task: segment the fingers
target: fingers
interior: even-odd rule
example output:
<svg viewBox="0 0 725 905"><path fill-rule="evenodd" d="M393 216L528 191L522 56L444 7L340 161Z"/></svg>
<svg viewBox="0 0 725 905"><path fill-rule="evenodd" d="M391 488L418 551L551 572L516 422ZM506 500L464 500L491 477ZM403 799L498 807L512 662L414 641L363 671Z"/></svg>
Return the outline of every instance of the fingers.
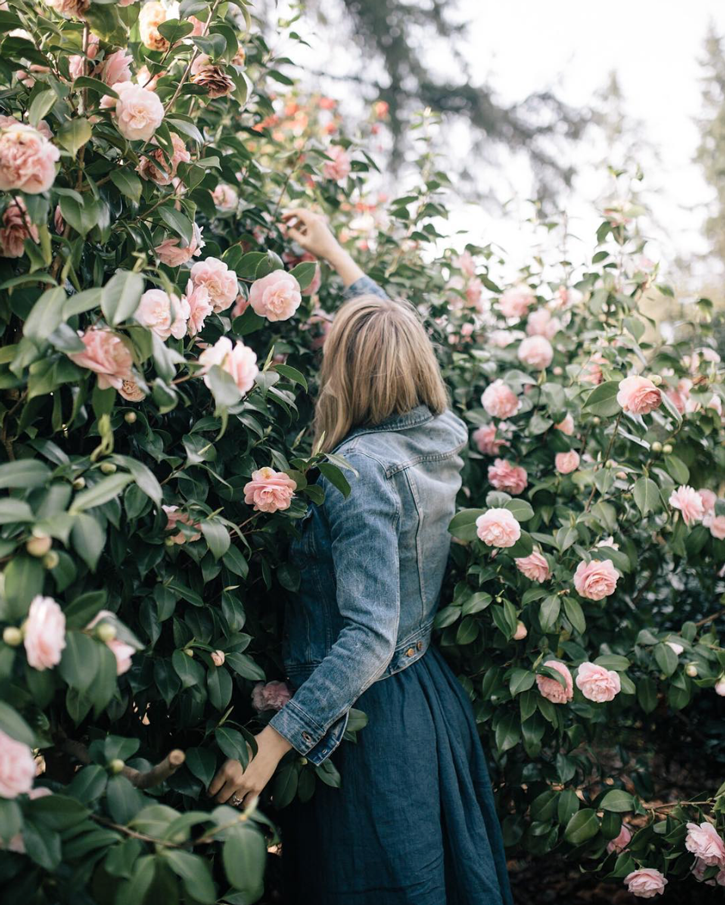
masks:
<svg viewBox="0 0 725 905"><path fill-rule="evenodd" d="M226 803L235 795L242 799L247 792L245 789L240 789L238 781L234 780L227 780L219 793L216 795L215 800L221 804Z"/></svg>
<svg viewBox="0 0 725 905"><path fill-rule="evenodd" d="M209 794L212 796L216 795L223 786L226 779L223 766L216 774L209 787Z"/></svg>
<svg viewBox="0 0 725 905"><path fill-rule="evenodd" d="M232 791L241 785L243 780L244 772L239 762L231 759L226 761L222 767L217 772L209 787L209 793L211 796L223 794L228 785ZM230 791L223 800L218 796L216 800L225 801L231 795Z"/></svg>

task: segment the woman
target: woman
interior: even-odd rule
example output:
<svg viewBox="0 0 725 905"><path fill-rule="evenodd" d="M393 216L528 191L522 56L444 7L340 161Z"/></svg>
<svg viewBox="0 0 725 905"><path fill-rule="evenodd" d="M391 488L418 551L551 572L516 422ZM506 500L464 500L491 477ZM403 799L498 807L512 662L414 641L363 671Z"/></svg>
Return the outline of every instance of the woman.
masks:
<svg viewBox="0 0 725 905"><path fill-rule="evenodd" d="M289 235L314 256L327 260L343 278L349 300L338 311L325 342L314 428L322 450L340 452L356 471L347 499L322 476L318 482L325 490L324 504L309 507L290 555L302 574L300 589L286 612L283 656L294 695L257 737L259 750L244 773L238 761L227 761L209 788L219 801L241 806L265 787L282 755L292 747L316 765L331 756L343 779L339 790L318 782L312 799L280 810L286 905L507 905L511 902L502 843L484 757L468 697L438 649L429 643L449 551L448 523L454 514L467 428L447 407L447 395L430 340L411 305L389 300L342 249L320 216L301 209L286 215ZM352 704L369 718L354 744L341 741Z"/></svg>

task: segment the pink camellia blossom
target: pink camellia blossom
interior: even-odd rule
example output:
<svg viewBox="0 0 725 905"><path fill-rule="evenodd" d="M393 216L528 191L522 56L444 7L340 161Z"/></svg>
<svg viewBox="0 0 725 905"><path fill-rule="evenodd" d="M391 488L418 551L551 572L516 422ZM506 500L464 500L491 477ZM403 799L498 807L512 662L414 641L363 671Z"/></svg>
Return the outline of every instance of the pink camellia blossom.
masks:
<svg viewBox="0 0 725 905"><path fill-rule="evenodd" d="M195 287L192 280L188 280L186 288L185 300L189 307L189 315L187 325L187 331L189 336L196 336L203 328L206 317L212 313L213 309L207 287L203 285Z"/></svg>
<svg viewBox="0 0 725 905"><path fill-rule="evenodd" d="M718 885L715 880L716 879L705 880L705 874L709 869L708 865L704 862L696 858L691 869L692 876L699 882L704 882L705 885L714 886ZM720 871L718 875L725 873L725 871Z"/></svg>
<svg viewBox="0 0 725 905"><path fill-rule="evenodd" d="M205 89L209 98L214 99L230 95L234 90L234 82L222 63L214 63L208 55L201 53L194 59L191 68L191 75L190 82Z"/></svg>
<svg viewBox="0 0 725 905"><path fill-rule="evenodd" d="M514 331L498 329L491 331L488 335L488 339L490 343L499 348L506 348L514 342L520 334Z"/></svg>
<svg viewBox="0 0 725 905"><path fill-rule="evenodd" d="M573 418L571 414L569 412L560 423L554 425L555 429L559 430L567 436L573 436L575 427Z"/></svg>
<svg viewBox="0 0 725 905"><path fill-rule="evenodd" d="M116 672L117 676L123 675L131 668L133 655L136 653L136 648L117 638L113 638L104 642L113 654L116 660ZM86 627L87 631L92 630L100 622L106 619L110 619L112 625L115 616L110 610L100 610Z"/></svg>
<svg viewBox="0 0 725 905"><path fill-rule="evenodd" d="M90 0L46 0L48 5L65 18L70 18L74 17L83 19L90 6Z"/></svg>
<svg viewBox="0 0 725 905"><path fill-rule="evenodd" d="M138 23L141 40L145 47L154 51L167 51L169 43L158 30L158 26L166 21L168 17L167 11L163 4L154 0L142 4L138 19Z"/></svg>
<svg viewBox="0 0 725 905"><path fill-rule="evenodd" d="M171 267L178 267L190 261L192 257L198 257L206 243L202 237L202 229L194 222L191 243L182 245L179 237L165 239L154 249L161 262Z"/></svg>
<svg viewBox="0 0 725 905"><path fill-rule="evenodd" d="M504 459L497 458L494 462L488 469L488 480L495 489L516 495L522 493L528 483L528 476L526 470L520 466L516 466Z"/></svg>
<svg viewBox="0 0 725 905"><path fill-rule="evenodd" d="M143 65L137 70L136 77L136 83L150 91L156 91L157 86L159 79L163 77L166 73L162 71L152 75L147 65Z"/></svg>
<svg viewBox="0 0 725 905"><path fill-rule="evenodd" d="M699 824L693 823L687 823L687 835L685 841L686 849L707 865L725 867L725 844L715 828L711 823L706 821Z"/></svg>
<svg viewBox="0 0 725 905"><path fill-rule="evenodd" d="M237 193L232 186L224 183L219 183L212 193L212 199L216 207L222 211L230 211L235 210L238 204L238 197Z"/></svg>
<svg viewBox="0 0 725 905"><path fill-rule="evenodd" d="M124 48L108 55L100 65L94 74L98 79L98 77L106 84L111 86L131 80L131 65L133 62L133 58L130 52Z"/></svg>
<svg viewBox="0 0 725 905"><path fill-rule="evenodd" d="M55 165L61 153L39 130L18 122L4 124L0 131L0 191L9 191L20 190L28 194L36 194L44 192L53 185L56 174Z"/></svg>
<svg viewBox="0 0 725 905"><path fill-rule="evenodd" d="M128 81L122 81L111 86L119 96L114 106L114 117L119 132L129 141L147 141L151 139L164 118L164 108L159 98L154 92Z"/></svg>
<svg viewBox="0 0 725 905"><path fill-rule="evenodd" d="M187 163L191 162L191 156L180 136L175 133L171 133L173 154L170 160L160 148L155 149L147 156L143 157L136 171L145 179L153 180L156 184L165 186L170 184L176 176L179 163Z"/></svg>
<svg viewBox="0 0 725 905"><path fill-rule="evenodd" d="M619 576L611 560L593 560L588 563L580 561L574 574L574 582L577 593L584 598L592 600L600 600L612 594L615 590Z"/></svg>
<svg viewBox="0 0 725 905"><path fill-rule="evenodd" d="M539 308L531 313L528 317L526 327L526 331L528 335L541 335L550 341L561 328L561 322L556 318L552 317L551 312L545 308Z"/></svg>
<svg viewBox="0 0 725 905"><path fill-rule="evenodd" d="M513 640L520 641L518 640L523 640L528 636L528 631L526 625L520 620L518 620L516 630L513 636Z"/></svg>
<svg viewBox="0 0 725 905"><path fill-rule="evenodd" d="M215 666L220 667L224 665L226 657L224 652L220 650L216 650L211 653L211 659Z"/></svg>
<svg viewBox="0 0 725 905"><path fill-rule="evenodd" d="M507 440L497 438L497 427L493 424L487 424L479 427L473 432L472 437L479 451L485 455L498 455L502 447L510 445Z"/></svg>
<svg viewBox="0 0 725 905"><path fill-rule="evenodd" d="M555 679L542 675L537 675L536 680L537 686L540 693L544 698L555 704L565 704L573 698L573 682L571 672L565 664L556 660L549 660L542 664L561 674L565 678L566 687L564 687Z"/></svg>
<svg viewBox="0 0 725 905"><path fill-rule="evenodd" d="M655 869L647 868L641 868L630 873L624 878L624 882L627 886L629 892L634 895L641 898L653 898L664 893L664 888L668 881L661 872Z"/></svg>
<svg viewBox="0 0 725 905"><path fill-rule="evenodd" d="M513 547L521 536L521 529L519 523L509 510L501 508L491 508L476 519L477 536L485 545L501 548Z"/></svg>
<svg viewBox="0 0 725 905"><path fill-rule="evenodd" d="M621 690L621 683L619 675L614 671L590 662L585 662L580 665L577 673L576 684L586 699L598 703L610 702Z"/></svg>
<svg viewBox="0 0 725 905"><path fill-rule="evenodd" d="M550 366L554 353L550 341L543 336L535 335L530 336L523 340L519 346L517 354L520 361L524 364L537 370L542 370Z"/></svg>
<svg viewBox="0 0 725 905"><path fill-rule="evenodd" d="M619 853L625 851L631 840L632 834L629 828L623 823L619 833L619 834L607 844L607 852L610 853L614 852Z"/></svg>
<svg viewBox="0 0 725 905"><path fill-rule="evenodd" d="M671 494L668 501L671 506L681 512L683 520L687 526L702 520L705 514L705 508L702 498L698 492L688 485L682 485L675 490Z"/></svg>
<svg viewBox="0 0 725 905"><path fill-rule="evenodd" d="M131 379L127 379L122 381L121 385L118 389L119 394L128 401L137 402L142 401L146 396L145 392L140 387L137 382Z"/></svg>
<svg viewBox="0 0 725 905"><path fill-rule="evenodd" d="M227 309L236 299L238 292L238 283L236 273L228 268L227 264L216 258L211 257L196 263L191 267L191 278L195 288L203 285L207 288L214 313L218 313Z"/></svg>
<svg viewBox="0 0 725 905"><path fill-rule="evenodd" d="M535 550L526 557L515 558L515 564L519 571L526 577L538 583L542 583L550 578L550 570L548 562L541 552Z"/></svg>
<svg viewBox="0 0 725 905"><path fill-rule="evenodd" d="M249 301L256 314L266 317L270 321L276 321L287 320L294 315L301 302L301 293L298 281L292 274L282 270L276 270L264 277L255 281L250 288Z"/></svg>
<svg viewBox="0 0 725 905"><path fill-rule="evenodd" d="M38 595L32 600L23 629L24 641L28 664L33 668L40 671L54 667L60 662L62 651L66 646L65 633L66 619L57 602L51 598Z"/></svg>
<svg viewBox="0 0 725 905"><path fill-rule="evenodd" d="M24 255L24 243L26 239L31 239L36 245L39 241L38 228L31 221L24 202L20 196L12 199L3 213L2 222L0 229L0 256L8 258L18 258Z"/></svg>
<svg viewBox="0 0 725 905"><path fill-rule="evenodd" d="M707 522L709 523L705 526L709 528L711 535L717 539L721 540L725 540L725 516L714 516Z"/></svg>
<svg viewBox="0 0 725 905"><path fill-rule="evenodd" d="M580 379L586 382L598 385L602 382L604 377L601 365L608 364L607 360L599 353L594 353L589 359L583 367L580 375Z"/></svg>
<svg viewBox="0 0 725 905"><path fill-rule="evenodd" d="M499 378L489 385L484 391L481 398L481 403L486 412L493 417L502 419L514 416L520 407L520 401L514 392Z"/></svg>
<svg viewBox="0 0 725 905"><path fill-rule="evenodd" d="M465 291L467 305L481 311L483 288L483 284L479 278L472 278L467 283Z"/></svg>
<svg viewBox="0 0 725 905"><path fill-rule="evenodd" d="M461 270L465 276L471 278L476 275L476 266L475 261L470 252L466 250L460 255L453 259L454 266Z"/></svg>
<svg viewBox="0 0 725 905"><path fill-rule="evenodd" d="M69 353L68 357L77 365L88 369L98 374L98 385L100 389L114 388L119 389L123 380L132 380L131 370L133 362L131 353L121 338L110 330L102 327L90 327L80 336L85 348L84 352Z"/></svg>
<svg viewBox="0 0 725 905"><path fill-rule="evenodd" d="M286 474L266 466L253 472L251 481L244 486L245 502L256 510L271 513L289 508L297 486L295 481Z"/></svg>
<svg viewBox="0 0 725 905"><path fill-rule="evenodd" d="M259 682L255 685L252 691L252 706L259 712L271 710L281 710L293 695L285 682L277 681L273 681L267 683Z"/></svg>
<svg viewBox="0 0 725 905"><path fill-rule="evenodd" d="M713 409L722 419L723 411L723 404L720 396L713 394L710 400L705 407L708 409Z"/></svg>
<svg viewBox="0 0 725 905"><path fill-rule="evenodd" d="M191 515L180 510L178 506L174 505L163 505L162 507L167 517L166 531L175 531L179 523L186 525L194 529L194 533L188 536L181 530L169 538L176 544L182 544L199 540L202 536L200 530L200 523L194 520Z"/></svg>
<svg viewBox="0 0 725 905"><path fill-rule="evenodd" d="M555 466L557 471L561 474L565 475L577 470L580 464L580 456L578 452L574 450L557 453L555 457Z"/></svg>
<svg viewBox="0 0 725 905"><path fill-rule="evenodd" d="M704 515L706 516L714 512L716 501L717 503L717 495L711 490L706 488L702 488L697 491L702 501L704 509Z"/></svg>
<svg viewBox="0 0 725 905"><path fill-rule="evenodd" d="M660 406L662 401L661 390L648 378L635 375L623 379L619 384L619 391L616 398L623 411L638 415L647 414Z"/></svg>
<svg viewBox="0 0 725 905"><path fill-rule="evenodd" d="M684 414L687 411L690 393L693 383L689 378L683 378L678 381L677 385L666 390L666 394L680 414Z"/></svg>
<svg viewBox="0 0 725 905"><path fill-rule="evenodd" d="M351 171L351 162L348 153L342 146L334 145L327 149L326 154L332 159L324 163L323 172L325 178L339 182L347 177Z"/></svg>
<svg viewBox="0 0 725 905"><path fill-rule="evenodd" d="M503 292L499 300L498 307L504 317L515 317L520 318L526 315L527 311L536 300L534 294L528 286L522 284L517 286L511 287Z"/></svg>
<svg viewBox="0 0 725 905"><path fill-rule="evenodd" d="M172 335L179 339L186 334L186 324L189 314L189 307L187 302L182 303L178 297L169 295L161 289L151 289L143 293L134 316L138 322L152 331L164 342Z"/></svg>
<svg viewBox="0 0 725 905"><path fill-rule="evenodd" d="M94 61L100 50L100 39L94 33L89 32L85 55L73 55L68 59L70 79L74 80L80 76L92 74L92 67L89 67L91 71L86 68L88 65L87 61Z"/></svg>
<svg viewBox="0 0 725 905"><path fill-rule="evenodd" d="M199 357L199 362L202 366L201 373L207 386L211 386L207 372L214 366L218 366L231 375L240 392L245 395L253 386L259 370L256 363L257 359L255 352L238 340L234 346L228 337L223 336L212 346L204 350Z"/></svg>
<svg viewBox="0 0 725 905"><path fill-rule="evenodd" d="M27 745L13 738L0 729L0 797L6 799L13 799L22 794L30 793L36 774L36 766L32 751Z"/></svg>

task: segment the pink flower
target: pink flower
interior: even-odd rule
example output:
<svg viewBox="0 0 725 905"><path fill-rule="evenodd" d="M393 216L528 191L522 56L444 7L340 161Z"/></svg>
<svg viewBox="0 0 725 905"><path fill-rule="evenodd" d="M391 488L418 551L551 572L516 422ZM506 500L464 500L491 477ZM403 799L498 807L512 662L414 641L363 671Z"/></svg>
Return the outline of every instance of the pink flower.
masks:
<svg viewBox="0 0 725 905"><path fill-rule="evenodd" d="M473 307L480 311L482 302L483 284L479 278L472 278L467 284L465 292L467 303L470 307Z"/></svg>
<svg viewBox="0 0 725 905"><path fill-rule="evenodd" d="M571 436L574 434L574 421L571 414L569 412L559 424L554 425L555 429L559 430L566 435Z"/></svg>
<svg viewBox="0 0 725 905"><path fill-rule="evenodd" d="M693 383L687 378L683 378L678 381L676 387L667 388L666 395L672 402L680 414L684 414L687 409L690 393Z"/></svg>
<svg viewBox="0 0 725 905"><path fill-rule="evenodd" d="M693 823L687 823L688 832L685 841L686 849L707 865L725 867L725 844L713 825L706 821L699 824Z"/></svg>
<svg viewBox="0 0 725 905"><path fill-rule="evenodd" d="M180 530L177 534L171 535L171 540L176 544L182 544L188 541L193 542L199 540L201 536L200 527L200 523L193 520L193 518L187 513L180 511L178 506L174 505L170 506L164 505L162 507L167 517L166 531L175 531L179 523L186 525L196 530L190 536Z"/></svg>
<svg viewBox="0 0 725 905"><path fill-rule="evenodd" d="M501 508L491 508L476 519L477 535L482 542L489 546L505 548L514 546L521 536L521 529L518 522L509 510Z"/></svg>
<svg viewBox="0 0 725 905"><path fill-rule="evenodd" d="M280 710L292 697L291 691L285 682L277 681L273 681L268 683L258 682L254 687L252 693L252 705L259 712L270 710Z"/></svg>
<svg viewBox="0 0 725 905"><path fill-rule="evenodd" d="M509 445L507 440L496 438L497 429L494 424L487 424L479 427L473 432L472 437L477 447L482 454L487 455L498 455L501 447Z"/></svg>
<svg viewBox="0 0 725 905"><path fill-rule="evenodd" d="M717 495L712 491L706 488L702 488L697 491L702 501L705 515L706 516L714 512L716 501L717 503Z"/></svg>
<svg viewBox="0 0 725 905"><path fill-rule="evenodd" d="M232 186L224 183L219 183L212 193L212 199L215 205L219 210L226 211L236 210L238 202L238 197L237 193Z"/></svg>
<svg viewBox="0 0 725 905"><path fill-rule="evenodd" d="M36 767L31 748L8 735L0 728L0 797L7 799L15 799L18 795L29 793L36 775Z"/></svg>
<svg viewBox="0 0 725 905"><path fill-rule="evenodd" d="M287 475L276 471L269 467L264 467L252 472L252 480L244 486L245 503L253 505L255 510L270 513L289 508L295 490L297 486L295 481Z"/></svg>
<svg viewBox="0 0 725 905"><path fill-rule="evenodd" d="M568 474L578 469L580 462L580 457L578 452L574 450L566 452L557 453L555 457L555 466L557 471L564 475Z"/></svg>
<svg viewBox="0 0 725 905"><path fill-rule="evenodd" d="M141 401L147 396L133 379L124 379L118 389L119 394L128 401L137 402Z"/></svg>
<svg viewBox="0 0 725 905"><path fill-rule="evenodd" d="M161 263L171 267L179 267L186 263L193 257L197 257L201 254L201 250L206 244L202 237L202 228L194 223L191 243L182 246L180 237L164 239L155 249Z"/></svg>
<svg viewBox="0 0 725 905"><path fill-rule="evenodd" d="M705 514L705 507L700 494L688 485L682 485L671 493L668 502L674 508L679 510L686 525L690 525L701 520Z"/></svg>
<svg viewBox="0 0 725 905"><path fill-rule="evenodd" d="M586 662L579 666L576 680L576 684L586 699L597 703L610 702L621 690L621 683L619 675L614 670L608 670L594 663Z"/></svg>
<svg viewBox="0 0 725 905"><path fill-rule="evenodd" d="M346 178L351 171L351 164L349 156L347 152L342 146L334 145L327 149L327 156L333 159L325 162L323 169L323 173L325 178L330 180L339 181Z"/></svg>
<svg viewBox="0 0 725 905"><path fill-rule="evenodd" d="M602 561L593 560L588 563L580 561L574 574L574 582L577 593L584 598L592 600L600 600L612 594L615 590L619 576L611 560L607 559Z"/></svg>
<svg viewBox="0 0 725 905"><path fill-rule="evenodd" d="M553 358L554 352L550 342L543 336L535 335L528 337L521 342L517 354L520 361L528 366L541 371L550 365Z"/></svg>
<svg viewBox="0 0 725 905"><path fill-rule="evenodd" d="M454 266L462 271L466 277L473 278L476 273L476 265L474 259L469 251L465 251L459 256L453 259Z"/></svg>
<svg viewBox="0 0 725 905"><path fill-rule="evenodd" d="M172 335L179 340L187 333L187 323L190 313L190 307L185 298L180 299L175 295L170 296L161 289L152 289L147 291L142 295L137 309L134 316L139 323L151 330L164 342Z"/></svg>
<svg viewBox="0 0 725 905"><path fill-rule="evenodd" d="M719 678L714 687L715 692L720 696L725 697L725 675Z"/></svg>
<svg viewBox="0 0 725 905"><path fill-rule="evenodd" d="M528 481L527 471L522 466L516 466L504 459L497 458L494 462L488 469L488 480L495 489L508 492L515 495L521 493L526 488Z"/></svg>
<svg viewBox="0 0 725 905"><path fill-rule="evenodd" d="M515 563L518 569L523 575L531 580L541 583L549 579L550 575L550 571L548 561L540 552L536 550L526 557L515 558Z"/></svg>
<svg viewBox="0 0 725 905"><path fill-rule="evenodd" d="M133 58L129 51L125 49L121 49L108 55L98 69L94 77L100 77L105 84L112 86L124 82L130 81L131 77L131 66Z"/></svg>
<svg viewBox="0 0 725 905"><path fill-rule="evenodd" d="M514 317L521 318L526 314L530 306L535 303L535 298L534 294L528 286L522 284L517 286L511 287L504 292L499 299L498 306L504 317Z"/></svg>
<svg viewBox="0 0 725 905"><path fill-rule="evenodd" d="M227 264L218 259L211 257L196 263L191 267L191 278L195 288L203 285L207 288L214 313L218 313L227 309L236 299L238 292L237 274L228 268Z"/></svg>
<svg viewBox="0 0 725 905"><path fill-rule="evenodd" d="M252 284L249 295L249 301L256 314L266 317L270 321L286 320L293 316L301 302L301 294L299 284L294 276L283 270L276 270Z"/></svg>
<svg viewBox="0 0 725 905"><path fill-rule="evenodd" d="M624 882L627 886L629 892L637 897L646 898L652 898L663 893L665 886L668 882L662 873L655 869L645 868L641 868L630 873L624 878Z"/></svg>
<svg viewBox="0 0 725 905"><path fill-rule="evenodd" d="M88 369L98 374L98 385L101 390L113 387L119 390L123 380L132 380L131 369L133 362L131 353L121 338L110 330L102 327L90 327L80 336L85 348L84 352L69 353L68 357L77 365Z"/></svg>
<svg viewBox="0 0 725 905"><path fill-rule="evenodd" d="M86 69L87 64L86 57L91 61L96 58L100 49L100 38L91 32L88 37L86 56L80 55L74 55L68 58L70 78L73 80L85 74L93 74Z"/></svg>
<svg viewBox="0 0 725 905"><path fill-rule="evenodd" d="M176 176L179 163L187 163L191 162L191 156L180 136L175 133L170 133L173 147L173 154L170 161L162 150L158 148L142 159L136 171L145 179L149 179L160 185L169 185Z"/></svg>
<svg viewBox="0 0 725 905"><path fill-rule="evenodd" d="M220 650L216 650L211 653L211 659L215 666L220 667L225 664L225 653Z"/></svg>
<svg viewBox="0 0 725 905"><path fill-rule="evenodd" d="M707 525L709 528L711 535L717 539L721 540L725 539L725 516L713 516Z"/></svg>
<svg viewBox="0 0 725 905"><path fill-rule="evenodd" d="M117 638L113 638L104 642L113 654L116 660L116 672L117 676L123 675L131 668L132 662L132 657L136 651L134 647L124 642ZM101 609L86 627L86 630L91 630L100 622L109 618L112 626L115 616L111 611Z"/></svg>
<svg viewBox="0 0 725 905"><path fill-rule="evenodd" d="M572 288L570 289L562 285L554 292L553 302L555 310L561 310L578 303L582 300L583 296L579 290Z"/></svg>
<svg viewBox="0 0 725 905"><path fill-rule="evenodd" d="M48 5L65 18L77 17L83 19L90 5L90 0L46 0Z"/></svg>
<svg viewBox="0 0 725 905"><path fill-rule="evenodd" d="M551 340L556 333L561 329L561 323L557 318L553 318L549 310L545 308L539 308L528 315L526 331L530 335L539 335Z"/></svg>
<svg viewBox="0 0 725 905"><path fill-rule="evenodd" d="M12 199L3 213L2 224L0 231L0 256L8 258L15 258L22 257L24 253L24 241L29 238L37 244L39 240L38 228L31 222L26 206L20 196Z"/></svg>
<svg viewBox="0 0 725 905"><path fill-rule="evenodd" d="M482 395L481 400L482 405L486 412L493 417L497 417L501 419L513 416L518 410L520 406L520 402L514 392L504 383L502 379L497 379L486 388Z"/></svg>
<svg viewBox="0 0 725 905"><path fill-rule="evenodd" d="M203 328L206 317L212 313L213 309L206 285L194 286L193 281L189 280L187 283L185 299L189 307L189 316L187 324L188 336L196 336Z"/></svg>
<svg viewBox="0 0 725 905"><path fill-rule="evenodd" d="M615 852L620 853L626 849L630 842L632 837L632 833L626 825L622 824L619 834L607 844L607 851L610 853Z"/></svg>
<svg viewBox="0 0 725 905"><path fill-rule="evenodd" d="M639 376L631 376L620 381L617 401L624 411L637 415L646 414L659 407L662 401L660 389L648 378Z"/></svg>
<svg viewBox="0 0 725 905"><path fill-rule="evenodd" d="M594 353L583 367L580 377L581 380L598 385L603 381L603 373L601 365L607 364L607 360L599 353Z"/></svg>
<svg viewBox="0 0 725 905"><path fill-rule="evenodd" d="M209 98L214 99L230 95L234 90L234 81L227 72L223 64L213 62L207 54L202 53L195 58L191 67L191 82L205 89Z"/></svg>
<svg viewBox="0 0 725 905"><path fill-rule="evenodd" d="M154 92L128 81L123 81L112 85L113 90L119 95L114 108L114 116L118 130L127 140L134 141L138 140L147 141L151 139L164 118L164 108L159 98Z"/></svg>
<svg viewBox="0 0 725 905"><path fill-rule="evenodd" d="M241 394L247 393L253 387L258 371L256 354L239 340L234 347L228 337L223 336L211 347L204 350L199 357L199 362L202 366L201 375L207 375L212 366L218 366L231 375ZM209 376L204 376L204 382L210 387Z"/></svg>
<svg viewBox="0 0 725 905"><path fill-rule="evenodd" d="M513 636L513 640L523 640L528 636L528 631L526 625L520 620L518 620L516 630Z"/></svg>
<svg viewBox="0 0 725 905"><path fill-rule="evenodd" d="M0 132L0 191L20 190L29 194L37 194L46 191L54 182L56 174L55 165L61 153L40 131L18 122L12 124L4 123Z"/></svg>
<svg viewBox="0 0 725 905"><path fill-rule="evenodd" d="M163 51L168 49L170 43L158 32L158 26L167 20L167 12L163 4L154 0L142 4L138 19L139 30L142 43L150 50Z"/></svg>
<svg viewBox="0 0 725 905"><path fill-rule="evenodd" d="M31 602L27 618L24 624L24 643L28 664L39 671L54 667L60 662L62 651L66 647L65 632L66 619L57 602L51 598L38 595Z"/></svg>
<svg viewBox="0 0 725 905"><path fill-rule="evenodd" d="M542 675L537 675L536 680L537 686L540 693L544 698L555 704L565 704L573 698L573 683L571 673L565 664L556 660L547 660L544 665L549 668L554 670L559 673L564 677L566 684L565 688L555 679Z"/></svg>

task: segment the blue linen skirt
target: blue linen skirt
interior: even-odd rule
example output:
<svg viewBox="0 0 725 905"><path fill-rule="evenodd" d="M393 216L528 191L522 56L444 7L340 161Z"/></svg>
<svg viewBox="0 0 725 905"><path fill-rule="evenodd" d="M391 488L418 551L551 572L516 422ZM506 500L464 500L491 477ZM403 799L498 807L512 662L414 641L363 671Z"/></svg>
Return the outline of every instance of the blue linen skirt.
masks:
<svg viewBox="0 0 725 905"><path fill-rule="evenodd" d="M405 669L370 686L354 705L368 715L368 725L358 733L357 744L343 741L330 757L342 776L342 787L334 790L318 781L313 797L305 804L296 800L275 815L282 834L283 905L512 905L500 828L495 809L486 761L477 731L470 701L439 649L432 644L422 658Z"/></svg>

